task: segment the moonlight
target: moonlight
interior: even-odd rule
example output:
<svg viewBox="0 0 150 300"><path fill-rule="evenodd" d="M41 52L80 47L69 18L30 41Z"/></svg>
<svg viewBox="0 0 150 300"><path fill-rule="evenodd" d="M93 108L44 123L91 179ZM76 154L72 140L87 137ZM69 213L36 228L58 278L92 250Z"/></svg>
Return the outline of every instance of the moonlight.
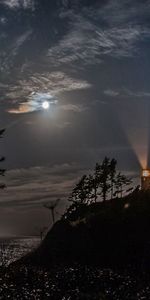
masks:
<svg viewBox="0 0 150 300"><path fill-rule="evenodd" d="M42 104L43 109L47 110L48 108L49 110L49 106L50 106L48 101L44 101Z"/></svg>

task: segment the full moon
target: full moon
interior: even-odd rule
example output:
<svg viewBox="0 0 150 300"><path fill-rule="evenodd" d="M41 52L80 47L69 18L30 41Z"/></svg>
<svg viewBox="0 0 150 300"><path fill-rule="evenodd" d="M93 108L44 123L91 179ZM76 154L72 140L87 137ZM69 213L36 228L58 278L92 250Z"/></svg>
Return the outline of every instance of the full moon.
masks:
<svg viewBox="0 0 150 300"><path fill-rule="evenodd" d="M49 102L48 101L44 101L42 104L43 109L47 110L49 107Z"/></svg>

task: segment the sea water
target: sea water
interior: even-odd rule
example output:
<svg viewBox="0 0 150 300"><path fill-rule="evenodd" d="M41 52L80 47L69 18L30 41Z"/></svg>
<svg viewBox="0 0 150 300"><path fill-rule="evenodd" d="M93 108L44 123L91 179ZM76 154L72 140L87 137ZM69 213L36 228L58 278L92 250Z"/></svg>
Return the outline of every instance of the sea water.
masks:
<svg viewBox="0 0 150 300"><path fill-rule="evenodd" d="M24 255L28 253L37 247L40 243L40 239L41 238L32 236L33 237L22 237L0 238L0 266L5 265L7 265L12 262L20 258Z"/></svg>
<svg viewBox="0 0 150 300"><path fill-rule="evenodd" d="M76 299L101 300L150 300L150 278L143 274L134 273L133 270L117 270L105 269L94 266L88 266L75 263L71 266L60 265L52 270L48 271L44 269L32 266L28 269L24 266L21 267L19 271L19 275L7 270L0 273L0 299L20 299L25 299L29 300L36 299L42 300L55 299L72 300ZM17 259L36 248L40 244L40 239L36 237L23 237L19 238L0 239L1 262L6 261L7 264Z"/></svg>

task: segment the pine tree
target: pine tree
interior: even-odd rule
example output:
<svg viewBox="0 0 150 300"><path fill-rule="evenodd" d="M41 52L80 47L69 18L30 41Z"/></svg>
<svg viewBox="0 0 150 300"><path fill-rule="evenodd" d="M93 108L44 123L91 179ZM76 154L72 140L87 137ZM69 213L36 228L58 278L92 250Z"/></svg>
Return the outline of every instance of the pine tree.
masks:
<svg viewBox="0 0 150 300"><path fill-rule="evenodd" d="M92 177L91 175L87 176L88 175L83 175L73 189L73 190L68 200L72 203L71 204L63 216L63 218L73 220L80 219L87 206L91 201L92 195Z"/></svg>
<svg viewBox="0 0 150 300"><path fill-rule="evenodd" d="M110 184L110 159L106 157L105 157L101 165L100 166L100 170L99 185L101 189L101 193L103 200L103 202L105 202L107 197L108 192L109 193L111 185Z"/></svg>
<svg viewBox="0 0 150 300"><path fill-rule="evenodd" d="M98 197L98 192L100 177L100 164L96 163L94 171L94 173L92 181L93 191L93 195L92 197L94 198L94 202L96 202Z"/></svg>
<svg viewBox="0 0 150 300"><path fill-rule="evenodd" d="M90 192L89 189L89 183L87 175L83 175L79 181L76 185L73 190L70 198L69 201L73 202L77 202L81 204L85 204L87 202L87 198L88 198Z"/></svg>
<svg viewBox="0 0 150 300"><path fill-rule="evenodd" d="M123 175L119 172L116 177L115 182L115 186L116 190L115 195L117 195L118 198L120 196L122 198L124 190L124 186L125 187L131 184L131 182L132 182L130 178L128 178L124 175Z"/></svg>
<svg viewBox="0 0 150 300"><path fill-rule="evenodd" d="M91 174L87 176L86 186L87 196L87 204L91 204L89 203L93 202L93 177Z"/></svg>
<svg viewBox="0 0 150 300"><path fill-rule="evenodd" d="M112 160L111 158L110 165L110 182L111 188L110 186L111 192L111 200L113 198L114 190L115 179L116 173L116 169L117 161L113 158Z"/></svg>

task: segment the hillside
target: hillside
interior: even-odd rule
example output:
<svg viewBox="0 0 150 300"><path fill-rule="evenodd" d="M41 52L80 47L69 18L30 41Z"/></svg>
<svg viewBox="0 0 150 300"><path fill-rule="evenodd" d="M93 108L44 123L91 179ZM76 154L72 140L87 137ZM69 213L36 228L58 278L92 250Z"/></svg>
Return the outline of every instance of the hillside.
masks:
<svg viewBox="0 0 150 300"><path fill-rule="evenodd" d="M104 267L115 266L122 266L131 265L139 268L148 269L150 265L150 191L136 191L128 196L121 199L116 199L102 203L95 203L81 208L80 218L73 220L59 220L48 233L38 249L21 260L21 262L39 265L47 267L61 263L79 262L85 264L96 264Z"/></svg>

